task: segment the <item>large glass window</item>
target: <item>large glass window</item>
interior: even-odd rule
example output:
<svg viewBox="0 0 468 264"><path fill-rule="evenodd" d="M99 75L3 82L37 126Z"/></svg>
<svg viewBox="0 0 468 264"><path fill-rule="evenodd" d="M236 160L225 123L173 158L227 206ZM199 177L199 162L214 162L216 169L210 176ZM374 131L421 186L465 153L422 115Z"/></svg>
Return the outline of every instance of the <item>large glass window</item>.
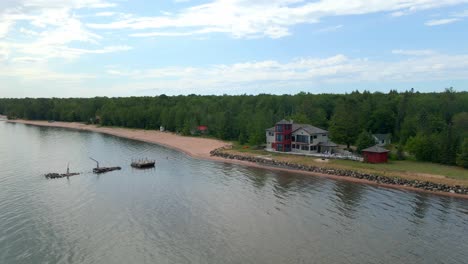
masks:
<svg viewBox="0 0 468 264"><path fill-rule="evenodd" d="M282 142L283 140L283 135L281 134L277 134L276 137L276 141L278 142Z"/></svg>
<svg viewBox="0 0 468 264"><path fill-rule="evenodd" d="M296 138L296 142L308 143L308 136L302 135L297 135Z"/></svg>
<svg viewBox="0 0 468 264"><path fill-rule="evenodd" d="M281 125L277 125L276 127L276 131L279 132L283 132L283 126Z"/></svg>
<svg viewBox="0 0 468 264"><path fill-rule="evenodd" d="M309 146L307 145L302 145L301 150L309 151Z"/></svg>
<svg viewBox="0 0 468 264"><path fill-rule="evenodd" d="M277 151L283 151L283 145L281 144L277 144Z"/></svg>

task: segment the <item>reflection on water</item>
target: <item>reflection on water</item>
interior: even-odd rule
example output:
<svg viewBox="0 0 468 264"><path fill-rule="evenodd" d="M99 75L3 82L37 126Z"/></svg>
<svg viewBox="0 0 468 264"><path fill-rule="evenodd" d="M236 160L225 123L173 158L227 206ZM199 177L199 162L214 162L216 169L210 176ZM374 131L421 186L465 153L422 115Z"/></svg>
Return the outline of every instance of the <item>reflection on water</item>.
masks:
<svg viewBox="0 0 468 264"><path fill-rule="evenodd" d="M169 149L149 144L95 133L36 127L0 122L0 263L465 263L468 256L468 200L383 188L298 174L243 167L236 165L196 160ZM46 180L40 175L49 172L64 172L69 161L72 170L84 173L71 179ZM157 160L156 168L142 171L129 167L132 158L147 157ZM90 172L95 163L89 160L90 156L100 160L103 166L122 166L123 170L97 176Z"/></svg>

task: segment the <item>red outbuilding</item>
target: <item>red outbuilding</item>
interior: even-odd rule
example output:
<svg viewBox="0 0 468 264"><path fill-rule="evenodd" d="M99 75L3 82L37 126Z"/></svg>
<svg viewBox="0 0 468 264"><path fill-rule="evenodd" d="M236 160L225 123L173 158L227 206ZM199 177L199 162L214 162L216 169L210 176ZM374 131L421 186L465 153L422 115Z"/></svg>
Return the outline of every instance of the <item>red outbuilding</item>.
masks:
<svg viewBox="0 0 468 264"><path fill-rule="evenodd" d="M370 163L386 163L388 160L388 156L389 150L383 148L378 146L379 145L375 145L375 146L367 148L362 150L362 154L364 158L364 161Z"/></svg>
<svg viewBox="0 0 468 264"><path fill-rule="evenodd" d="M204 125L200 125L197 127L197 131L202 134L204 134L208 132L208 126Z"/></svg>

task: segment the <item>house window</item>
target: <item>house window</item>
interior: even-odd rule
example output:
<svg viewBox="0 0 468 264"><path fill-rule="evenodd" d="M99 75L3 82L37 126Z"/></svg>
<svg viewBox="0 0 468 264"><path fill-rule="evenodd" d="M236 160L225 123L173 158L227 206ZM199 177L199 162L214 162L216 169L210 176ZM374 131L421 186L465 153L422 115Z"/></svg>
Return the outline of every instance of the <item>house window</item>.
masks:
<svg viewBox="0 0 468 264"><path fill-rule="evenodd" d="M277 151L283 151L283 145L281 144L277 144Z"/></svg>
<svg viewBox="0 0 468 264"><path fill-rule="evenodd" d="M309 151L309 146L305 145L302 145L301 150Z"/></svg>
<svg viewBox="0 0 468 264"><path fill-rule="evenodd" d="M317 135L315 135L314 134L313 139L317 139Z"/></svg>
<svg viewBox="0 0 468 264"><path fill-rule="evenodd" d="M316 151L317 150L317 146L311 146L310 149L312 151Z"/></svg>
<svg viewBox="0 0 468 264"><path fill-rule="evenodd" d="M283 140L283 135L281 134L277 134L276 137L276 141L278 142L282 142Z"/></svg>
<svg viewBox="0 0 468 264"><path fill-rule="evenodd" d="M302 135L297 135L296 138L296 142L308 143L308 136Z"/></svg>
<svg viewBox="0 0 468 264"><path fill-rule="evenodd" d="M276 131L279 132L283 132L283 126L281 125L277 125L276 127Z"/></svg>
<svg viewBox="0 0 468 264"><path fill-rule="evenodd" d="M294 144L292 144L292 148L295 149L296 147L296 145Z"/></svg>
<svg viewBox="0 0 468 264"><path fill-rule="evenodd" d="M296 144L296 149L300 149L300 145L298 144Z"/></svg>
<svg viewBox="0 0 468 264"><path fill-rule="evenodd" d="M323 137L326 137L328 135L326 134L322 134Z"/></svg>
<svg viewBox="0 0 468 264"><path fill-rule="evenodd" d="M291 135L290 134L286 134L285 136L285 140L290 140L291 139Z"/></svg>
<svg viewBox="0 0 468 264"><path fill-rule="evenodd" d="M274 133L272 132L268 132L269 137L270 136L274 136Z"/></svg>
<svg viewBox="0 0 468 264"><path fill-rule="evenodd" d="M292 136L292 141L295 142L295 136Z"/></svg>

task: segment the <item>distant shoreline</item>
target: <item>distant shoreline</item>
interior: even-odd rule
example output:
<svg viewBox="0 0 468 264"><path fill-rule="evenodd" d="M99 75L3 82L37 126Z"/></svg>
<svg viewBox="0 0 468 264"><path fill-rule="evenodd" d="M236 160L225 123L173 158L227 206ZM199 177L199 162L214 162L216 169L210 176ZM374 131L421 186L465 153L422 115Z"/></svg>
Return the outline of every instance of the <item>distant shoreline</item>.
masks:
<svg viewBox="0 0 468 264"><path fill-rule="evenodd" d="M84 131L96 132L124 138L156 144L180 151L194 158L214 161L272 170L297 173L323 177L338 180L342 180L379 186L396 189L402 189L412 191L421 192L454 197L464 198L468 198L468 195L460 194L456 193L440 192L424 190L412 187L389 184L384 184L362 179L312 172L303 171L294 169L280 168L247 161L217 157L210 154L213 150L232 146L229 142L214 139L186 136L182 136L169 132L162 132L154 130L149 130L111 127L101 127L94 125L87 125L82 123L70 122L56 122L21 120L8 120L9 123L16 123L28 125L47 127L63 128Z"/></svg>
<svg viewBox="0 0 468 264"><path fill-rule="evenodd" d="M102 127L94 125L87 125L82 123L70 122L55 122L41 121L19 120L9 120L6 122L46 127L50 127L71 129L75 130L96 132L124 138L136 140L145 142L158 144L170 148L175 149L188 155L195 158L208 159L210 158L210 152L212 150L230 145L229 143L220 140L197 137L182 136L169 132L162 132L154 130L149 130L113 127Z"/></svg>

